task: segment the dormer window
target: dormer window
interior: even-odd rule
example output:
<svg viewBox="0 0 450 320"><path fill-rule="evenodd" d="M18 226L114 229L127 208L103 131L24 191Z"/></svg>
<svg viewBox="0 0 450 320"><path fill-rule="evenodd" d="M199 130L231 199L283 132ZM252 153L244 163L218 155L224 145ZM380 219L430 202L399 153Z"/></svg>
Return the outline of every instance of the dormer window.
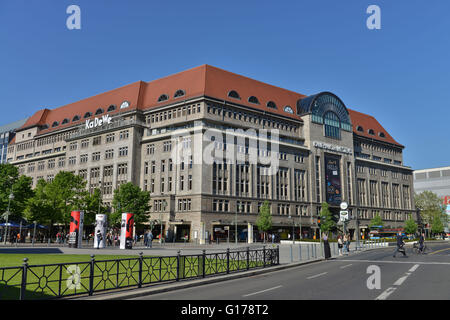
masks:
<svg viewBox="0 0 450 320"><path fill-rule="evenodd" d="M168 95L164 94L163 94L158 98L158 102L160 102L165 101L169 99Z"/></svg>
<svg viewBox="0 0 450 320"><path fill-rule="evenodd" d="M277 108L276 104L272 101L268 101L270 102L267 102L267 106L268 108L277 109Z"/></svg>
<svg viewBox="0 0 450 320"><path fill-rule="evenodd" d="M61 124L63 125L68 123L69 121L68 117L67 119L66 117L62 122Z"/></svg>
<svg viewBox="0 0 450 320"><path fill-rule="evenodd" d="M111 112L115 110L116 108L116 106L114 105L110 105L107 110L107 112Z"/></svg>
<svg viewBox="0 0 450 320"><path fill-rule="evenodd" d="M73 122L78 121L80 120L80 116L79 115L75 115L77 116L74 116L72 120Z"/></svg>
<svg viewBox="0 0 450 320"><path fill-rule="evenodd" d="M248 102L255 104L259 104L259 102L258 98L254 96L250 96L248 99Z"/></svg>
<svg viewBox="0 0 450 320"><path fill-rule="evenodd" d="M176 91L174 95L174 99L175 98L181 97L185 95L185 91L180 89Z"/></svg>
<svg viewBox="0 0 450 320"><path fill-rule="evenodd" d="M54 121L52 125L52 127L56 127L60 124L59 123L58 121Z"/></svg>
<svg viewBox="0 0 450 320"><path fill-rule="evenodd" d="M92 116L92 113L90 112L86 112L84 116L84 118L88 118Z"/></svg>
<svg viewBox="0 0 450 320"><path fill-rule="evenodd" d="M237 91L233 90L228 93L228 97L229 97L237 99L241 99Z"/></svg>
<svg viewBox="0 0 450 320"><path fill-rule="evenodd" d="M292 114L294 113L292 108L290 107L292 106L285 106L284 108L284 112L286 112Z"/></svg>
<svg viewBox="0 0 450 320"><path fill-rule="evenodd" d="M100 108L96 110L95 115L98 115L104 113L104 110L101 108Z"/></svg>
<svg viewBox="0 0 450 320"><path fill-rule="evenodd" d="M375 135L375 133L373 129L369 129L368 132L370 135Z"/></svg>
<svg viewBox="0 0 450 320"><path fill-rule="evenodd" d="M42 127L42 130L44 130L49 128L48 124L44 124Z"/></svg>
<svg viewBox="0 0 450 320"><path fill-rule="evenodd" d="M359 126L357 126L357 131L361 132L365 132L364 131L363 127Z"/></svg>
<svg viewBox="0 0 450 320"><path fill-rule="evenodd" d="M385 138L385 134L382 132L380 132L379 135L380 137Z"/></svg>

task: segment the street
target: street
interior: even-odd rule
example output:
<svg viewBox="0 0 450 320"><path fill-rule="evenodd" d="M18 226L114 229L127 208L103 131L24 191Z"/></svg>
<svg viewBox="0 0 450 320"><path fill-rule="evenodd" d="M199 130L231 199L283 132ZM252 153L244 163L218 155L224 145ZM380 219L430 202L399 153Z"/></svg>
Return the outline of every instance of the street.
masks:
<svg viewBox="0 0 450 320"><path fill-rule="evenodd" d="M174 291L140 297L134 300L297 300L320 299L369 300L423 299L444 300L450 299L449 281L450 277L450 243L442 243L426 244L432 251L425 255L413 254L410 245L407 249L408 258L398 254L394 259L393 254L395 247L380 248L363 252L356 255L346 256L266 274ZM368 289L368 283L374 273L368 271L368 266L378 266L380 271L380 288Z"/></svg>

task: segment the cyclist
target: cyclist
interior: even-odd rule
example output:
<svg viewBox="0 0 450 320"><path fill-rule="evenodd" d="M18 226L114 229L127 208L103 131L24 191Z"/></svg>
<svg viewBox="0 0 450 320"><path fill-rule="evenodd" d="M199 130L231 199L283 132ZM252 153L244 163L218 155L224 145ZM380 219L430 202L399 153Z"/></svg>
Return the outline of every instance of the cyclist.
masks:
<svg viewBox="0 0 450 320"><path fill-rule="evenodd" d="M424 253L424 245L425 235L426 234L422 233L419 239L419 251L420 253Z"/></svg>

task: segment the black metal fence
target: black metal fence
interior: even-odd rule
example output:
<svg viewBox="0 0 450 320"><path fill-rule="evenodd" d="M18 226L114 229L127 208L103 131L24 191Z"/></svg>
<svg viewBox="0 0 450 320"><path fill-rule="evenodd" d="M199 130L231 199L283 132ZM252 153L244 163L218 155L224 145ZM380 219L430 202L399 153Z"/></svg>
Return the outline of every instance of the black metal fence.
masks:
<svg viewBox="0 0 450 320"><path fill-rule="evenodd" d="M279 248L262 248L258 249L247 248L243 250L233 251L227 248L226 252L214 253L207 253L204 249L202 254L192 255L181 255L179 250L177 256L159 257L144 257L141 252L139 257L110 260L95 260L95 256L91 255L91 261L87 262L68 263L41 265L29 265L26 257L22 266L0 268L0 300L5 299L47 299L65 297L77 295L92 295L97 292L133 287L140 288L144 286L156 283L208 277L216 275L226 274L277 265L279 264Z"/></svg>

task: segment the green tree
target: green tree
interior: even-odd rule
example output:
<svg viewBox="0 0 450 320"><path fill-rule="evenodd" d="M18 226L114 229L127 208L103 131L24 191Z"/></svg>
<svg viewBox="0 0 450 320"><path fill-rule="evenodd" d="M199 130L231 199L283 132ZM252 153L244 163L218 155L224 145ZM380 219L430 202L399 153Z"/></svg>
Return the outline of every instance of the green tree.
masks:
<svg viewBox="0 0 450 320"><path fill-rule="evenodd" d="M27 220L31 222L36 221L40 224L50 224L58 220L59 216L59 211L47 194L47 188L49 183L42 179L37 182L37 185L34 191L34 196L27 200L25 208L25 212Z"/></svg>
<svg viewBox="0 0 450 320"><path fill-rule="evenodd" d="M17 221L24 216L24 212L26 205L26 201L33 196L32 183L32 178L23 175L19 176L18 168L11 164L0 164L0 214L8 210L9 198L11 191L14 197L10 203L10 212L9 221Z"/></svg>
<svg viewBox="0 0 450 320"><path fill-rule="evenodd" d="M256 221L256 225L257 225L259 231L264 233L264 241L266 241L266 232L272 228L272 216L270 212L270 205L269 203L266 199L263 204L260 208L258 217Z"/></svg>
<svg viewBox="0 0 450 320"><path fill-rule="evenodd" d="M329 204L325 202L324 201L321 205L321 209L320 213L321 223L320 229L322 233L327 233L336 227L336 223L333 219L333 215L329 209Z"/></svg>
<svg viewBox="0 0 450 320"><path fill-rule="evenodd" d="M434 234L439 234L443 232L444 230L444 225L442 217L443 216L435 215L433 218L431 225L431 229Z"/></svg>
<svg viewBox="0 0 450 320"><path fill-rule="evenodd" d="M405 225L405 233L408 234L416 234L418 227L417 223L413 220L411 216L410 216L408 220L406 220Z"/></svg>
<svg viewBox="0 0 450 320"><path fill-rule="evenodd" d="M134 220L137 225L141 224L148 221L149 216L148 212L150 208L149 201L150 203L150 193L147 191L142 191L139 186L136 186L130 182L125 184L120 185L118 189L114 190L114 196L112 204L114 211L110 216L110 222L115 225L120 224L121 214L127 212L134 214Z"/></svg>
<svg viewBox="0 0 450 320"><path fill-rule="evenodd" d="M84 211L84 221L85 225L89 225L94 223L96 214L108 214L108 207L103 204L100 189L95 188L92 194L86 191L81 193L81 198L79 199L80 203L79 205L80 209Z"/></svg>
<svg viewBox="0 0 450 320"><path fill-rule="evenodd" d="M425 191L419 194L415 194L414 198L415 202L415 206L419 209L422 220L424 224L431 224L436 216L442 218L443 213L445 216L445 208L442 203L442 200L434 193L430 191Z"/></svg>
<svg viewBox="0 0 450 320"><path fill-rule="evenodd" d="M373 219L370 221L369 225L370 227L375 226L384 226L384 223L381 217L378 212L377 212Z"/></svg>

